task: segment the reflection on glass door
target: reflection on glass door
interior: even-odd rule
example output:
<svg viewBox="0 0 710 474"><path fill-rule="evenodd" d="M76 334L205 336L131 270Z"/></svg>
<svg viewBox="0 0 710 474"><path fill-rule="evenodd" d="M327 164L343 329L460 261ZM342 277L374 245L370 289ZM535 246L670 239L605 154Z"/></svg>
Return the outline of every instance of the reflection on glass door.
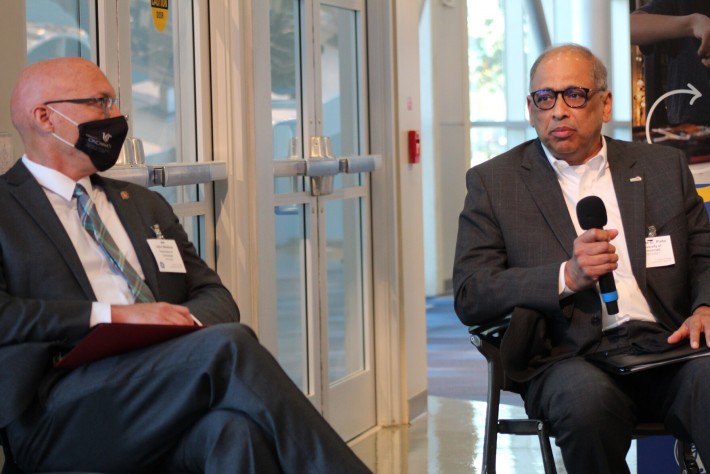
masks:
<svg viewBox="0 0 710 474"><path fill-rule="evenodd" d="M130 0L130 78L131 116L133 135L140 138L146 165L198 162L199 152L196 133L198 113L196 103L195 69L198 65L195 60L196 40L194 33L196 29L195 9L192 1L168 2L169 8L157 9L151 6L152 2L141 0ZM206 234L212 235L211 205L205 200L206 184L197 184L172 187L156 188L174 208L181 218L181 223L202 256L206 258ZM160 14L160 20L156 19L156 14ZM207 185L208 193L212 186Z"/></svg>
<svg viewBox="0 0 710 474"><path fill-rule="evenodd" d="M277 305L278 358L291 377L312 399L344 438L351 438L375 425L374 379L372 355L370 246L369 173L345 173L337 163L344 158L367 154L367 143L365 114L364 2L270 0L273 160L286 168L303 164L314 173L276 174L274 181L276 260L275 286Z"/></svg>
<svg viewBox="0 0 710 474"><path fill-rule="evenodd" d="M92 19L95 18L93 4L88 0L34 0L26 2L27 54L28 64L56 57L78 56L92 60L92 52L96 52L96 37L90 37L90 32L95 30L95 24L92 26Z"/></svg>

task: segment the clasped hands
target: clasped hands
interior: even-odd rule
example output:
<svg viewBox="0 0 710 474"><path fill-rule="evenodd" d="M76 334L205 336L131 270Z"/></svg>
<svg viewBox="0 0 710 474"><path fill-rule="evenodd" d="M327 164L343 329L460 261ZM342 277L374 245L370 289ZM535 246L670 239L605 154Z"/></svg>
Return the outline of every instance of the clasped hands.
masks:
<svg viewBox="0 0 710 474"><path fill-rule="evenodd" d="M610 242L619 234L617 229L589 229L576 238L573 245L573 257L566 263L564 271L565 283L568 288L576 292L594 286L602 275L617 270L619 257L616 253L616 247ZM692 315L688 317L680 327L668 337L668 344L675 344L689 337L691 347L698 348L700 344L700 335L704 333L706 342L710 341L710 306L700 306L694 310Z"/></svg>

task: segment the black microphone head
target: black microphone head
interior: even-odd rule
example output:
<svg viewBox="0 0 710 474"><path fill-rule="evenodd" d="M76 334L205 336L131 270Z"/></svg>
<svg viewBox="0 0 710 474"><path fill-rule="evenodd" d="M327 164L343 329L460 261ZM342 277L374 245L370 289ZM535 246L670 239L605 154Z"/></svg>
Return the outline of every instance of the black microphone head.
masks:
<svg viewBox="0 0 710 474"><path fill-rule="evenodd" d="M607 223L607 215L604 203L598 196L588 196L578 201L576 208L577 215L580 226L585 230L593 228L602 229Z"/></svg>

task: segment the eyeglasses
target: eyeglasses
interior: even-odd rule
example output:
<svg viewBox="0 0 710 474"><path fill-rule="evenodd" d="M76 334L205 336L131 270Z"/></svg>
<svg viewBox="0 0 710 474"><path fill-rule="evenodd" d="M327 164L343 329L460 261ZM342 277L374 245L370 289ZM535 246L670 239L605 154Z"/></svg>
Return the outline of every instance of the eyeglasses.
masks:
<svg viewBox="0 0 710 474"><path fill-rule="evenodd" d="M96 105L100 105L104 113L108 115L112 110L114 106L118 107L119 103L119 98L103 97L98 97L96 98L68 99L60 100L56 100L45 102L44 105L59 103L72 103L79 104Z"/></svg>
<svg viewBox="0 0 710 474"><path fill-rule="evenodd" d="M570 87L564 90L543 89L531 92L530 96L538 109L545 110L550 110L555 106L558 95L561 94L566 105L572 108L580 108L586 105L589 98L590 94L603 89L594 89L579 87Z"/></svg>

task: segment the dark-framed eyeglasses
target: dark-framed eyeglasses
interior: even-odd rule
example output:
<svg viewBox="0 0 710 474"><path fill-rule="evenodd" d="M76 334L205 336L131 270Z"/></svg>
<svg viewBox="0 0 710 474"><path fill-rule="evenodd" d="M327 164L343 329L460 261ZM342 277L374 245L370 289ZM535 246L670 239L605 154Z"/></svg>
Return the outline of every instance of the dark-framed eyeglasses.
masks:
<svg viewBox="0 0 710 474"><path fill-rule="evenodd" d="M100 105L104 113L108 115L112 111L113 107L119 105L119 99L115 97L98 97L94 98L66 99L58 100L54 100L43 103L46 105L58 103L70 103L92 105Z"/></svg>
<svg viewBox="0 0 710 474"><path fill-rule="evenodd" d="M545 110L550 110L555 106L558 96L560 93L566 105L572 108L580 108L586 105L589 99L590 95L603 89L594 89L579 87L570 87L563 90L541 89L530 93L533 102L538 109Z"/></svg>

